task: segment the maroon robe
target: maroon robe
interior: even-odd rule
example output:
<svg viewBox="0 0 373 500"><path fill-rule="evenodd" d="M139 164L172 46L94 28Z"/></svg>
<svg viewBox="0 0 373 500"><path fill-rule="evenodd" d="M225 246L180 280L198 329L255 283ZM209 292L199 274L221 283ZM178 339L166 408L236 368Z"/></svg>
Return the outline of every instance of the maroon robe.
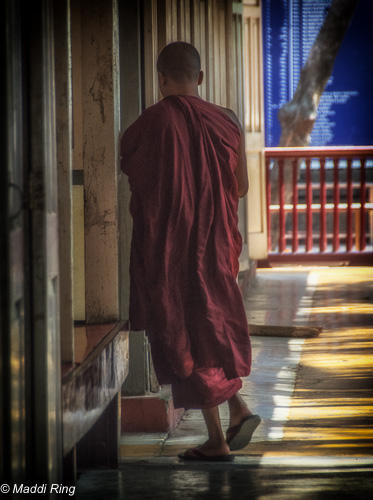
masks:
<svg viewBox="0 0 373 500"><path fill-rule="evenodd" d="M130 295L130 319L132 331L145 329L150 340L155 371L161 384L172 384L175 407L205 408L217 405L229 398L241 387L240 377L249 375L251 363L251 350L246 317L241 294L237 284L238 260L242 243L238 228L238 187L234 172L237 167L240 136L239 128L222 109L195 96L169 96L146 110L126 131L121 140L121 168L128 175L132 194L130 208L133 219L133 230L130 267L131 284Z"/></svg>

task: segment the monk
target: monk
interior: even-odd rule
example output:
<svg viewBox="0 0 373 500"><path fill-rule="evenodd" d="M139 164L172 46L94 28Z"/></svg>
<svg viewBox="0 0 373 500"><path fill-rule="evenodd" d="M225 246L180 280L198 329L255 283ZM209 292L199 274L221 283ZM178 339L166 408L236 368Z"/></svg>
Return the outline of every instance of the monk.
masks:
<svg viewBox="0 0 373 500"><path fill-rule="evenodd" d="M201 409L208 429L208 440L199 447L188 449L179 457L186 460L228 461L232 459L231 451L246 446L260 421L259 416L252 414L239 394L242 383L240 378L249 375L251 364L251 349L246 317L241 294L236 281L242 242L238 227L238 199L247 193L248 183L243 132L236 116L232 111L205 101L199 96L198 87L203 81L199 53L191 44L176 41L166 46L159 55L157 63L159 86L163 99L147 109L123 134L120 145L121 169L128 175L131 191L130 209L133 221L130 268L130 322L132 330L145 330L149 339L155 370L160 384L171 384L175 408ZM227 400L230 412L230 425L225 437L221 425L218 406Z"/></svg>

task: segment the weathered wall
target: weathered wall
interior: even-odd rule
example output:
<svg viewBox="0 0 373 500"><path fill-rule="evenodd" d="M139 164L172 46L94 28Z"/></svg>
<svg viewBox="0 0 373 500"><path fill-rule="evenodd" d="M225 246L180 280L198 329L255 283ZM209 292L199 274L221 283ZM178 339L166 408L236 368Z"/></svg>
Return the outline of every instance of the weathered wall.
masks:
<svg viewBox="0 0 373 500"><path fill-rule="evenodd" d="M118 234L117 211L117 169L116 146L118 131L115 124L115 115L114 92L116 73L113 69L113 62L116 51L113 39L115 24L112 1L98 0L81 0L72 2L73 32L72 38L73 48L73 102L74 124L74 169L82 170L84 179L84 242L85 268L84 272L85 288L85 320L90 323L100 323L117 319L119 315L118 286Z"/></svg>

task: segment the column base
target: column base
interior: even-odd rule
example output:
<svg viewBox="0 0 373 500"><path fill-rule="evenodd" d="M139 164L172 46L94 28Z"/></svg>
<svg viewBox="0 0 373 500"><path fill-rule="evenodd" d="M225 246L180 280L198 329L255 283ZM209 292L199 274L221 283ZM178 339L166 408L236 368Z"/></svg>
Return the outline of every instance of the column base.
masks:
<svg viewBox="0 0 373 500"><path fill-rule="evenodd" d="M183 415L185 409L175 409L173 403L171 392L169 387L164 387L157 393L149 393L139 396L122 396L121 401L122 409L121 428L122 432L147 432L151 433L160 432L169 432L175 428Z"/></svg>

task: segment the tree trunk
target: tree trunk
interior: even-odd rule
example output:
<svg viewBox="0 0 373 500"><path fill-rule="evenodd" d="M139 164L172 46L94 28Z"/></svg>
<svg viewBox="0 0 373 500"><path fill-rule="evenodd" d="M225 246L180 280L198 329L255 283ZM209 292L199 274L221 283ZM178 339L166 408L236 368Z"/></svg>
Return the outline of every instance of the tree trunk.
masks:
<svg viewBox="0 0 373 500"><path fill-rule="evenodd" d="M282 106L278 115L282 130L279 146L284 147L307 146L310 140L310 134L314 125L321 96L332 72L335 59L356 7L359 0L333 0L323 24L312 47L305 65L302 70L296 91L291 101Z"/></svg>

